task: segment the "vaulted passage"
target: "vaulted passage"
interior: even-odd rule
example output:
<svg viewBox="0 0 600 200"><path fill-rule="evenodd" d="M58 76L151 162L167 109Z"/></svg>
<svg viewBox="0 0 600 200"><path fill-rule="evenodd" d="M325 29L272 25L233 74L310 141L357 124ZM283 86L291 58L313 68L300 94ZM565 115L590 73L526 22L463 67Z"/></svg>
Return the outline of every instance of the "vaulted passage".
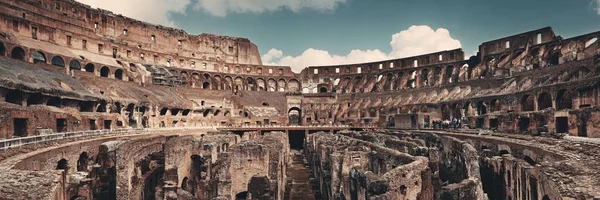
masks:
<svg viewBox="0 0 600 200"><path fill-rule="evenodd" d="M24 62L25 56L25 50L23 48L19 47L15 47L15 49L14 47L11 53L11 58L19 60L23 60Z"/></svg>

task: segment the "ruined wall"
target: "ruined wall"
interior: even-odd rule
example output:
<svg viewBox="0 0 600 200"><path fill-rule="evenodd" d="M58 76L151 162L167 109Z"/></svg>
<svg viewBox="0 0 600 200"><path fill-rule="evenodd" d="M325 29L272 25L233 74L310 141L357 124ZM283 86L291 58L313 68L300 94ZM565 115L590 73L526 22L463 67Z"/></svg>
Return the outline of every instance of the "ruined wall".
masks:
<svg viewBox="0 0 600 200"><path fill-rule="evenodd" d="M346 136L315 133L310 136L306 148L310 165L314 175L318 180L322 195L327 199L348 198L378 198L401 199L433 199L431 181L422 179L429 176L428 162L426 157L415 157L368 142L351 138Z"/></svg>

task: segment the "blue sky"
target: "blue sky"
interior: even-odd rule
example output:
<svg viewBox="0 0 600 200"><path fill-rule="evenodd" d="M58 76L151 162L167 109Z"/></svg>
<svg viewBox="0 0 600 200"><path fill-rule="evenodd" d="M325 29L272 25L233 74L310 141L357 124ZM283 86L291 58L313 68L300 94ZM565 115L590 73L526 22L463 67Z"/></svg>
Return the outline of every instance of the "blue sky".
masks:
<svg viewBox="0 0 600 200"><path fill-rule="evenodd" d="M176 26L194 34L201 33L211 33L249 38L253 42L258 45L264 63L271 64L291 65L297 70L310 65L323 65L362 62L408 56L458 47L462 47L466 54L470 55L474 53L482 42L547 26L553 27L556 33L566 38L600 30L600 0L391 0L127 0L127 4L119 0L81 0L82 2L146 21L168 25ZM144 9L138 9L140 4L146 5ZM411 28L414 24L420 26Z"/></svg>

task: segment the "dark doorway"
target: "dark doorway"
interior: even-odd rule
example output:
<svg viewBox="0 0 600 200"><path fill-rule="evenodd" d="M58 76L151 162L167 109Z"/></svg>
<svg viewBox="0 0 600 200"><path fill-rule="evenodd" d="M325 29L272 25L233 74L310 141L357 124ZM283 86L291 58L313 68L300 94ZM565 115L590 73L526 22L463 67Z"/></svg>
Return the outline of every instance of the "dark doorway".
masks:
<svg viewBox="0 0 600 200"><path fill-rule="evenodd" d="M56 170L67 170L68 168L68 163L66 159L61 159L57 164Z"/></svg>
<svg viewBox="0 0 600 200"><path fill-rule="evenodd" d="M104 129L109 129L107 130L111 129L112 121L110 120L104 120Z"/></svg>
<svg viewBox="0 0 600 200"><path fill-rule="evenodd" d="M24 49L23 49L19 47L15 47L12 51L11 54L11 58L20 60L24 60L25 58L25 53Z"/></svg>
<svg viewBox="0 0 600 200"><path fill-rule="evenodd" d="M578 136L583 137L587 137L587 121L584 119L583 118L580 122L578 129Z"/></svg>
<svg viewBox="0 0 600 200"><path fill-rule="evenodd" d="M248 195L248 192L246 191L244 192L238 193L235 197L236 200L246 200Z"/></svg>
<svg viewBox="0 0 600 200"><path fill-rule="evenodd" d="M305 135L305 131L301 130L303 131L289 131L289 138L290 148L298 150L303 149L304 141L306 136Z"/></svg>
<svg viewBox="0 0 600 200"><path fill-rule="evenodd" d="M98 128L96 124L96 120L91 119L90 121L89 119L90 129L91 130L97 130Z"/></svg>
<svg viewBox="0 0 600 200"><path fill-rule="evenodd" d="M569 128L568 127L568 117L556 117L556 123L555 121L556 127L556 133L567 133Z"/></svg>
<svg viewBox="0 0 600 200"><path fill-rule="evenodd" d="M476 122L476 128L480 128L479 129L483 128L485 122L485 118L478 118Z"/></svg>
<svg viewBox="0 0 600 200"><path fill-rule="evenodd" d="M519 122L519 131L524 132L530 131L529 130L530 122L530 118L523 117L525 118L520 118L518 124Z"/></svg>
<svg viewBox="0 0 600 200"><path fill-rule="evenodd" d="M301 125L301 112L300 108L294 107L290 109L288 112L288 116L290 126L291 125Z"/></svg>
<svg viewBox="0 0 600 200"><path fill-rule="evenodd" d="M89 157L87 153L88 152L82 152L79 157L78 161L77 162L77 171L88 171L88 165Z"/></svg>
<svg viewBox="0 0 600 200"><path fill-rule="evenodd" d="M495 130L497 130L499 125L499 122L497 118L495 119L490 119L490 129Z"/></svg>
<svg viewBox="0 0 600 200"><path fill-rule="evenodd" d="M13 126L14 124L14 136L20 137L24 137L28 135L27 127L28 125L28 119L20 118L15 118L14 121Z"/></svg>
<svg viewBox="0 0 600 200"><path fill-rule="evenodd" d="M411 128L415 129L416 128L418 127L417 122L417 116L413 115L412 117L411 115Z"/></svg>
<svg viewBox="0 0 600 200"><path fill-rule="evenodd" d="M57 132L61 133L62 132L66 132L67 130L67 120L65 119L57 119L56 122L56 128Z"/></svg>

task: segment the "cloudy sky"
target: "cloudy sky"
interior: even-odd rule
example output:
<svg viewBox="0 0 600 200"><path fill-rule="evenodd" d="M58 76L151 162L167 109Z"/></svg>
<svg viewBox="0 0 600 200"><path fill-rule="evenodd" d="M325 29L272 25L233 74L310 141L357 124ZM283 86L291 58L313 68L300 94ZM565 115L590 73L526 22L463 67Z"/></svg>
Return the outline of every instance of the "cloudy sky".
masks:
<svg viewBox="0 0 600 200"><path fill-rule="evenodd" d="M341 64L364 62L403 57L456 48L462 48L468 56L477 52L478 45L483 42L551 25L556 33L566 38L600 30L600 0L346 0L78 0L84 3L145 21L181 28L192 34L211 33L248 38L258 45L264 64L287 65L298 71L307 66Z"/></svg>

